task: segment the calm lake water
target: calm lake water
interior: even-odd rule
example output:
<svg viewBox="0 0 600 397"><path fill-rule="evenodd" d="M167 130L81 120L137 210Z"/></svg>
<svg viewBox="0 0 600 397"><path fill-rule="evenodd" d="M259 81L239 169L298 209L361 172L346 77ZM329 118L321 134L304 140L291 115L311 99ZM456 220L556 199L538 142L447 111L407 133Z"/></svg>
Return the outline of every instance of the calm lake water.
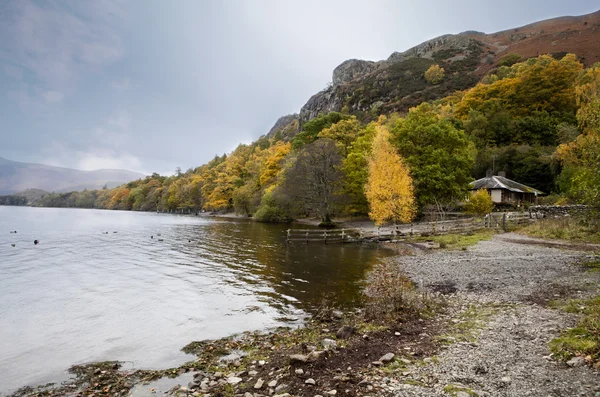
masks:
<svg viewBox="0 0 600 397"><path fill-rule="evenodd" d="M367 271L389 252L362 245L285 244L285 229L289 226L261 224L248 221L136 212L14 207L0 207L0 393L23 386L67 379L66 369L73 364L104 360L121 360L136 368L166 368L193 359L179 350L190 341L223 337L238 332L298 323L303 316L322 301L324 295L330 295L333 300L347 304L359 299L361 283Z"/></svg>

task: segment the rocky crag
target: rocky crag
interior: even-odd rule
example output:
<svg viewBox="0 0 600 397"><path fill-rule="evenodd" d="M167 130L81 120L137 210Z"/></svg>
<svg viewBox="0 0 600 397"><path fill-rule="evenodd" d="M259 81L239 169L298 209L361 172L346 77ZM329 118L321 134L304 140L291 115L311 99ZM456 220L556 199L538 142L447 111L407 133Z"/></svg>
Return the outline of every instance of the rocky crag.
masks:
<svg viewBox="0 0 600 397"><path fill-rule="evenodd" d="M394 52L386 59L378 62L354 59L347 60L334 69L331 83L327 88L312 96L300 110L299 126L321 114L333 111L343 111L355 115L364 121L374 119L380 114L392 112L404 112L421 102L441 98L457 90L462 90L472 87L487 73L498 66L508 54L518 54L524 59L544 54L560 57L567 53L575 53L587 67L600 61L600 11L583 16L555 18L500 32L489 34L472 31L441 36L425 42L403 52ZM432 64L438 64L445 69L445 78L440 84L432 85L425 80L424 73ZM282 125L281 118L275 126ZM272 130L271 135L277 133Z"/></svg>

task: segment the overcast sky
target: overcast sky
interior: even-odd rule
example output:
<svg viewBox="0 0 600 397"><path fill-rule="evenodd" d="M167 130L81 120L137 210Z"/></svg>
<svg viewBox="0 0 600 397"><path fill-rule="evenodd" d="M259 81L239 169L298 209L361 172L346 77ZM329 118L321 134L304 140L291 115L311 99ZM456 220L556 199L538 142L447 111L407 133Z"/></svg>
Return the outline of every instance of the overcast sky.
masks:
<svg viewBox="0 0 600 397"><path fill-rule="evenodd" d="M600 1L592 0L437 0L422 1L396 0L335 0L213 0L48 1L3 0L0 7L0 156L17 161L37 162L83 169L122 168L145 172L172 173L177 166L185 169L203 164L215 155L232 151L240 142L248 143L267 132L279 116L297 112L310 96L326 86L335 67L346 59L355 58L380 60L442 34L473 30L494 32L557 16L586 14L600 9Z"/></svg>

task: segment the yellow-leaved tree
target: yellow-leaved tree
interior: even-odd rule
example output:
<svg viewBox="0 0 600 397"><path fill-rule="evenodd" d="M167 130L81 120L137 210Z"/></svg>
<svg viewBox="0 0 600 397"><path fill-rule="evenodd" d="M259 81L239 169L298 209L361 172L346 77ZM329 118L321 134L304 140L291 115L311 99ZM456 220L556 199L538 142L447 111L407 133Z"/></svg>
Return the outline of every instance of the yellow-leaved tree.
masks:
<svg viewBox="0 0 600 397"><path fill-rule="evenodd" d="M443 67L442 69L439 65L435 64L431 65L425 73L424 76L429 83L435 85L440 83L444 79L445 71Z"/></svg>
<svg viewBox="0 0 600 397"><path fill-rule="evenodd" d="M380 120L376 127L376 133L373 143L371 155L368 164L368 179L365 188L365 194L370 207L369 216L378 226L388 223L409 222L414 219L416 212L413 184L409 169L402 158L397 153L390 142L390 133Z"/></svg>

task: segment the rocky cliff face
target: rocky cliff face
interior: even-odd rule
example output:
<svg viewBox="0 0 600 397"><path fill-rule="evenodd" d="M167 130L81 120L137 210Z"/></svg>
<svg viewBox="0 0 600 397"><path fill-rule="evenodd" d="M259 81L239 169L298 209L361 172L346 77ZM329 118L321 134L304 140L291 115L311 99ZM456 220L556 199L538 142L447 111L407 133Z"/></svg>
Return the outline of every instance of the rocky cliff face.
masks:
<svg viewBox="0 0 600 397"><path fill-rule="evenodd" d="M592 14L576 17L557 18L493 34L469 31L454 35L444 35L425 42L403 52L393 52L387 60L377 62L352 59L344 62L333 70L332 86L312 96L302 108L299 117L300 126L320 114L335 111L347 111L365 120L373 119L383 112L405 111L423 101L437 99L457 90L467 89L474 85L507 54L516 53L525 58L546 54L560 56L569 52L574 53L588 66L600 60L600 11ZM423 74L431 64L438 64L446 70L446 77L440 85L430 85L424 78Z"/></svg>
<svg viewBox="0 0 600 397"><path fill-rule="evenodd" d="M299 114L289 114L279 118L274 125L266 135L266 138L269 139L273 138L279 135L278 139L279 138L285 141L291 140L299 131Z"/></svg>
<svg viewBox="0 0 600 397"><path fill-rule="evenodd" d="M373 71L380 63L369 61L359 60L355 59L351 59L344 62L334 69L333 74L332 81L334 86L348 82L365 75Z"/></svg>

